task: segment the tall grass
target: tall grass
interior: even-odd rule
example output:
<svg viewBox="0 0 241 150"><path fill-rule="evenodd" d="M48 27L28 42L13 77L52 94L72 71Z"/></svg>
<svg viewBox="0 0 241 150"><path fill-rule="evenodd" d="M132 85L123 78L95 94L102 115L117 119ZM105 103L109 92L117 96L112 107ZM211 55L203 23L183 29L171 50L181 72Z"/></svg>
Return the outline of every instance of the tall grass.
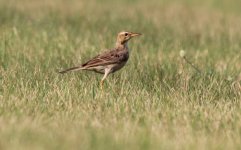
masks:
<svg viewBox="0 0 241 150"><path fill-rule="evenodd" d="M241 149L241 143L241 50L241 13L238 0L226 0L218 1L214 0L194 1L185 0L179 1L156 0L114 1L107 0L101 1L74 0L68 1L61 0L43 1L26 0L20 1L0 1L0 149L162 149ZM130 41L131 55L127 65L120 71L110 76L104 86L103 92L99 87L99 82L102 76L91 72L83 72L58 75L57 70L78 64L106 49L114 46L117 33L123 30L142 32L143 36ZM178 53L183 49L186 53L186 58L201 70L201 74L191 67Z"/></svg>

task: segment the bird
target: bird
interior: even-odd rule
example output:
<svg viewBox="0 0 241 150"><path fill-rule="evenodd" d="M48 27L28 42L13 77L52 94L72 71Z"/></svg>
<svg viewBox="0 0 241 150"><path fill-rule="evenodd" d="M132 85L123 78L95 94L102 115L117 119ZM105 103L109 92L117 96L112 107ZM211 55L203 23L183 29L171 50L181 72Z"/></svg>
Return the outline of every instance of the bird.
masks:
<svg viewBox="0 0 241 150"><path fill-rule="evenodd" d="M103 84L108 75L117 71L124 67L127 62L129 58L129 54L128 41L134 37L142 35L143 34L138 33L123 31L118 33L116 43L114 48L110 49L107 50L84 63L80 65L73 67L60 71L58 72L62 74L63 74L74 71L85 70L93 71L97 73L104 74L103 77L100 82L101 90L103 85Z"/></svg>

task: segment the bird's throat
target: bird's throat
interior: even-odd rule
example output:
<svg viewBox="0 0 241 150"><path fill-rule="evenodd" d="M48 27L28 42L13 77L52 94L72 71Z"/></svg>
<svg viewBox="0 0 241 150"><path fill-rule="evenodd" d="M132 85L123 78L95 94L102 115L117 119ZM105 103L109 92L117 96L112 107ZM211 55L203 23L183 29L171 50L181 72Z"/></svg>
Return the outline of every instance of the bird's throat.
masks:
<svg viewBox="0 0 241 150"><path fill-rule="evenodd" d="M117 42L116 45L117 48L126 49L128 49L128 42L123 43Z"/></svg>

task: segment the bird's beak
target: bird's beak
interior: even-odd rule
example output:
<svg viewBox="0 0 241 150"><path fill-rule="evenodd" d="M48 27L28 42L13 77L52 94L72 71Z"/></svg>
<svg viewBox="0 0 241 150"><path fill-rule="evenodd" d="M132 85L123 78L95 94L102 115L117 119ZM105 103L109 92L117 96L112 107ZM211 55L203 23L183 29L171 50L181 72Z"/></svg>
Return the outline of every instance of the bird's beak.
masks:
<svg viewBox="0 0 241 150"><path fill-rule="evenodd" d="M139 36L143 34L137 33L131 33L131 37Z"/></svg>

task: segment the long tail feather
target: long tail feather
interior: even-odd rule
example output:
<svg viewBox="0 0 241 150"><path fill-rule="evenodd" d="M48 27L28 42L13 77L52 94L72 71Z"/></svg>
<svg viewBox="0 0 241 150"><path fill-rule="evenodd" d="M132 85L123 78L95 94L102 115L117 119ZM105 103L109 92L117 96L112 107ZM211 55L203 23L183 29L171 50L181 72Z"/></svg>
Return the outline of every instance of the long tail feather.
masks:
<svg viewBox="0 0 241 150"><path fill-rule="evenodd" d="M62 74L69 72L70 71L77 71L83 69L81 66L77 66L77 67L68 68L68 69L61 71L58 72Z"/></svg>

